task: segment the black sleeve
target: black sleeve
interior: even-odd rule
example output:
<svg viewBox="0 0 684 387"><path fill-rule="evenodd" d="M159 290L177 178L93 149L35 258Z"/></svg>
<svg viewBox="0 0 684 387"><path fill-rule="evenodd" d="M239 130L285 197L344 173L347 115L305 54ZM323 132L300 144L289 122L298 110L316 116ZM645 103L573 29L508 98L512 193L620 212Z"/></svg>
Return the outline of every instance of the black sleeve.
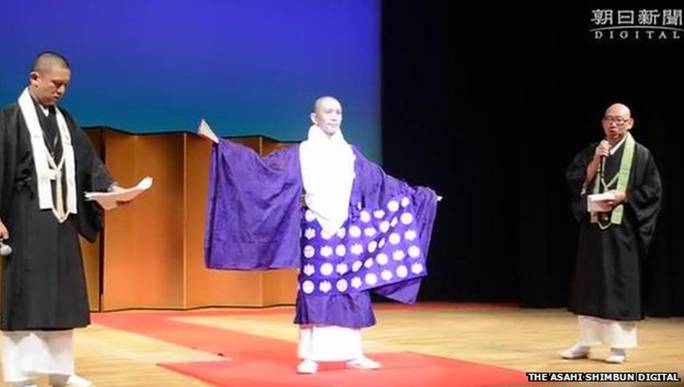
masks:
<svg viewBox="0 0 684 387"><path fill-rule="evenodd" d="M590 185L585 187L586 175L586 169L593 156L593 151L596 144L591 144L575 156L569 165L566 170L566 181L571 193L571 208L573 215L578 222L587 216L586 199L586 190L590 189Z"/></svg>
<svg viewBox="0 0 684 387"><path fill-rule="evenodd" d="M648 150L643 147L638 147L638 159L640 164L634 177L635 183L630 186L629 192L627 192L627 203L635 214L638 227L638 234L643 252L647 252L654 233L656 226L657 217L660 210L662 198L662 187L659 173L654 159Z"/></svg>
<svg viewBox="0 0 684 387"><path fill-rule="evenodd" d="M92 242L97 237L97 233L101 230L103 209L94 201L85 201L85 192L102 191L106 191L114 181L96 152L86 133L81 129L75 121L68 113L64 112L65 118L70 129L72 145L74 149L74 155L76 164L78 191L77 189L78 201L78 226L79 232L83 237Z"/></svg>
<svg viewBox="0 0 684 387"><path fill-rule="evenodd" d="M18 107L14 108L8 107L0 111L0 219L3 219L10 205L12 193L14 189L14 180L16 172L17 152L16 153L17 135L16 130L18 115Z"/></svg>

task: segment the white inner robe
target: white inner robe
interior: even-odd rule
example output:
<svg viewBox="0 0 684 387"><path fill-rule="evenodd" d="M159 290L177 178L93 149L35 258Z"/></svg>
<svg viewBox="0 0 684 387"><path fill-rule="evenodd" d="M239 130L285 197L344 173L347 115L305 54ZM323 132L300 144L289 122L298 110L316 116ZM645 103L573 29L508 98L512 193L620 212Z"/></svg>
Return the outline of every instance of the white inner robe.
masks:
<svg viewBox="0 0 684 387"><path fill-rule="evenodd" d="M299 359L306 359L316 361L346 361L363 357L363 352L361 334L361 330L350 328L331 325L300 325L299 336L298 353Z"/></svg>
<svg viewBox="0 0 684 387"><path fill-rule="evenodd" d="M33 379L42 375L72 375L74 371L73 330L58 330L56 331L4 331L2 348L4 380L9 383L19 382Z"/></svg>
<svg viewBox="0 0 684 387"><path fill-rule="evenodd" d="M348 217L348 209L352 186L355 175L354 170L355 155L340 131L329 137L318 127L314 125L309 128L308 139L300 144L300 161L307 208L313 212L324 231L331 235L337 231ZM298 352L299 358L317 361L345 361L363 357L361 330L331 325L309 325L300 325Z"/></svg>
<svg viewBox="0 0 684 387"><path fill-rule="evenodd" d="M600 344L606 345L612 348L620 349L637 348L637 332L636 321L621 321L609 320L596 317L579 315L578 320L580 331L580 344L588 347Z"/></svg>

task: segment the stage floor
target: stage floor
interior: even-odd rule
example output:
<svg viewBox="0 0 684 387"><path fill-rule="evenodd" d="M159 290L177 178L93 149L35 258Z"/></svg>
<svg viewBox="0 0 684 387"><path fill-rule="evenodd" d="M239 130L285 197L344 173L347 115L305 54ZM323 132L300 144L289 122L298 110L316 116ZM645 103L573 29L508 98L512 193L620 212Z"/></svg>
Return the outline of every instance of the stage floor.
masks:
<svg viewBox="0 0 684 387"><path fill-rule="evenodd" d="M412 385L421 379L420 385L493 386L521 385L526 383L525 372L601 372L620 373L643 372L675 372L684 377L684 318L647 319L638 325L639 348L628 352L628 361L621 365L606 364L602 359L607 356L607 348L599 348L587 359L569 361L560 358L559 352L574 342L577 336L576 318L562 309L521 309L513 305L431 303L414 305L380 304L376 307L378 325L364 331L364 345L368 355L382 361L384 368L376 372L345 369L338 365L326 365L314 376L295 375L297 327L292 324L293 306L258 309L227 308L186 311L130 311L93 314L93 325L75 332L76 370L99 386L196 386L219 385L243 386L310 385L333 386L354 384L358 387L369 385ZM682 383L577 383L578 386L602 385L637 386L683 385ZM43 377L40 385L48 385Z"/></svg>

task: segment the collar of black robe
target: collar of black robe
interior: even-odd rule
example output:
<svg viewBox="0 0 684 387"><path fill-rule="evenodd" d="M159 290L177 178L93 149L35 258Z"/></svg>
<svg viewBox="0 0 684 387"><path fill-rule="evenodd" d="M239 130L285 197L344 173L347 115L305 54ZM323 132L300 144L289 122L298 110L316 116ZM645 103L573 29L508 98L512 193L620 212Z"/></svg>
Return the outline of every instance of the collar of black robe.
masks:
<svg viewBox="0 0 684 387"><path fill-rule="evenodd" d="M36 109L38 118L43 134L45 144L48 151L55 162L58 163L62 153L59 131L56 116L56 105L47 106L47 107L41 104L32 96L32 100Z"/></svg>

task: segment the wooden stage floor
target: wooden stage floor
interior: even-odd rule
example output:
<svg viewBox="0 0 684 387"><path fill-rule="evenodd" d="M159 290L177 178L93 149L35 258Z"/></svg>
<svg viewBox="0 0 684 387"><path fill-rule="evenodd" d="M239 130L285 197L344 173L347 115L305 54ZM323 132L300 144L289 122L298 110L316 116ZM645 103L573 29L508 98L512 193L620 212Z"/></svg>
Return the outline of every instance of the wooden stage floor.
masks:
<svg viewBox="0 0 684 387"><path fill-rule="evenodd" d="M684 318L646 319L638 325L639 348L628 352L628 361L621 365L606 364L602 359L607 356L607 348L600 348L593 352L590 359L566 360L560 358L559 352L574 342L577 336L576 317L561 309L523 309L511 306L480 304L429 303L410 306L391 304L376 304L377 325L364 331L364 344L367 354L372 357L374 352L411 352L498 366L525 372L539 371L556 372L676 372L684 378ZM109 321L113 319L119 321L167 313L162 311L127 311L93 315L93 325L76 331L75 338L77 372L90 379L98 386L207 386L203 382L159 366L160 363L223 361L230 360L219 355L138 332L114 327ZM187 324L211 329L236 331L245 334L292 342L297 341L297 327L292 324L293 306L261 309L240 309L234 308L173 312L172 320L180 323L178 330ZM662 383L622 384L613 385L680 385ZM181 336L192 332L166 332ZM46 379L41 377L39 385L46 386ZM583 387L592 383L576 383ZM292 352L294 366L296 353Z"/></svg>

